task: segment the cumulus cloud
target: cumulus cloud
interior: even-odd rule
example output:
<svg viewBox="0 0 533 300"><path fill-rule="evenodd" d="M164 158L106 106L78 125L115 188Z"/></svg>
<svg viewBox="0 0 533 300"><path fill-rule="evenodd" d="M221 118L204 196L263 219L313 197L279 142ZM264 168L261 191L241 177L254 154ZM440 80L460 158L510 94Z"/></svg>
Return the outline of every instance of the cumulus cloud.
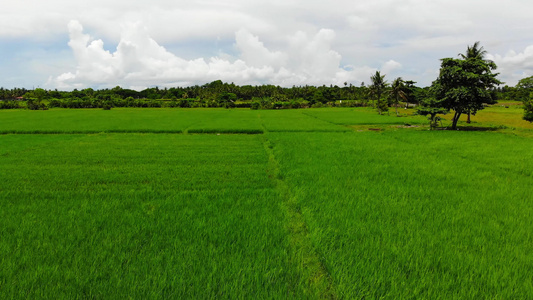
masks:
<svg viewBox="0 0 533 300"><path fill-rule="evenodd" d="M514 70L519 69L533 71L533 45L529 45L531 46L526 47L523 52L517 53L513 50L510 50L507 54L503 56L498 54L493 55L489 55L489 59L493 60L503 69L510 69Z"/></svg>
<svg viewBox="0 0 533 300"><path fill-rule="evenodd" d="M356 68L350 67L342 68L340 64L342 56L330 47L336 38L333 30L323 29L311 36L301 31L287 37L288 42L284 49L275 51L269 50L259 38L243 28L235 33L235 46L240 56L233 58L221 57L201 58L186 60L170 52L151 38L146 28L140 22L123 25L120 41L114 52L106 50L102 39L94 39L85 33L80 21L69 21L68 27L70 40L68 44L72 50L77 64L76 69L49 79L47 86L65 89L79 88L88 86L105 87L120 85L125 87L168 86L200 84L219 79L240 84L273 84L287 86L305 84L341 84L345 82L364 81L374 69L368 67ZM391 60L383 66L388 70L399 68L400 64Z"/></svg>
<svg viewBox="0 0 533 300"><path fill-rule="evenodd" d="M501 80L505 82L505 84L512 85L516 84L520 79L531 76L533 75L533 45L531 45L526 47L523 51L518 53L513 50L508 51L505 55L495 54L491 54L487 55L487 58L494 61L498 67L498 71L504 76L500 76Z"/></svg>
<svg viewBox="0 0 533 300"><path fill-rule="evenodd" d="M382 74L388 74L396 70L401 68L402 66L400 63L393 60L389 60L383 64L382 69L381 67Z"/></svg>
<svg viewBox="0 0 533 300"><path fill-rule="evenodd" d="M11 71L1 84L8 82L29 87L40 84L51 74L56 74L49 82L57 87L91 84L113 84L157 85L206 81L224 76L236 82L294 84L313 84L367 81L373 69L394 67L386 73L388 78L399 76L417 81L420 86L429 85L436 77L442 57L454 57L476 41L480 41L487 51L494 54L502 80L512 85L524 74L532 74L526 49L530 42L532 1L510 0L504 3L498 0L485 0L481 6L477 1L451 0L394 0L358 1L342 0L326 1L282 0L260 1L238 0L212 1L160 0L147 1L115 0L70 1L61 0L21 0L4 2L0 11L0 44L2 48L0 67ZM70 29L71 49L67 47L65 25L73 18L86 28L78 31L73 24ZM76 55L76 66L64 68L74 58L63 53L70 50ZM35 68L28 68L28 57L39 57L33 64ZM390 60L401 63L401 67L383 64ZM507 53L510 48L517 51Z"/></svg>
<svg viewBox="0 0 533 300"><path fill-rule="evenodd" d="M249 66L258 67L271 66L278 69L286 64L288 57L287 55L279 51L272 52L265 47L258 37L253 35L246 30L242 29L236 32L236 48L241 52L241 57Z"/></svg>

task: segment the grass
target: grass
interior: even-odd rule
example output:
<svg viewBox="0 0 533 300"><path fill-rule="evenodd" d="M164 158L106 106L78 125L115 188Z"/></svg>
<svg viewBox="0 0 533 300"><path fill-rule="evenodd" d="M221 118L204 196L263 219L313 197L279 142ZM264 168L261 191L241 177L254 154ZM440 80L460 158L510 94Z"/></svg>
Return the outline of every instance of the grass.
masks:
<svg viewBox="0 0 533 300"><path fill-rule="evenodd" d="M527 127L516 128L525 134L509 134L511 129L492 131L428 131L426 127L395 129L404 123L426 126L424 117L380 116L368 109L325 108L300 110L146 109L15 111L0 111L0 259L0 298L307 298L359 299L364 298L482 298L527 299L533 297L533 239L532 197L530 189L533 166L532 140ZM491 107L474 116L475 126L491 128L508 118L518 123L521 116L510 108ZM372 127L383 131L359 130Z"/></svg>
<svg viewBox="0 0 533 300"><path fill-rule="evenodd" d="M533 273L532 240L530 233L533 228L531 217L533 210L529 204L533 199L529 191L533 155L530 150L533 142L529 139L492 133L452 132L393 131L380 133L368 132L350 135L333 133L293 134L271 134L276 156L280 157L281 173L296 196L304 218L310 229L310 239L332 277L336 291L341 298L351 299L366 298L530 298L533 294L533 283L528 274ZM506 158L500 159L501 153L505 153ZM508 149L509 145L516 145L514 149ZM487 144L488 134L492 144Z"/></svg>
<svg viewBox="0 0 533 300"><path fill-rule="evenodd" d="M518 128L533 129L533 124L522 119L524 111L521 105L514 105L508 106L495 105L478 112L475 116L472 117L472 121L478 123L486 124L492 126L501 126L511 128ZM466 116L462 116L460 120L462 121L466 121Z"/></svg>
<svg viewBox="0 0 533 300"><path fill-rule="evenodd" d="M253 136L231 135L211 136L205 135L100 134L96 135L58 135L34 136L8 135L0 136L2 146L0 206L0 259L2 267L0 274L0 293L6 297L25 298L112 298L127 295L136 298L160 298L269 297L286 293L293 276L289 265L287 236L276 192L265 171L267 160L261 140Z"/></svg>
<svg viewBox="0 0 533 300"><path fill-rule="evenodd" d="M202 109L196 111L198 121L186 130L190 133L243 133L254 134L263 133L263 132L260 120L255 113L251 113L249 109L244 110L242 109L226 109L222 110L218 109L214 109L207 111L207 115Z"/></svg>
<svg viewBox="0 0 533 300"><path fill-rule="evenodd" d="M316 118L307 114L307 110L263 110L258 112L259 117L264 125L265 129L272 132L316 132L323 131L327 132L334 131L348 131L349 129L319 118Z"/></svg>
<svg viewBox="0 0 533 300"><path fill-rule="evenodd" d="M5 133L17 132L67 132L78 133L111 132L115 131L126 132L132 132L145 130L164 130L176 132L180 132L198 121L198 115L185 113L185 110L155 109L138 110L130 109L114 109L107 111L99 109L79 109L74 110L64 109L53 109L46 111L6 110L0 111L0 118L4 121L0 125L1 131Z"/></svg>
<svg viewBox="0 0 533 300"><path fill-rule="evenodd" d="M323 109L305 111L305 114L337 125L403 125L407 123L410 124L426 124L427 122L426 118L421 116L414 116L414 112L412 109L408 110L399 109L400 117L396 117L395 113L393 108L388 114L378 115L374 109L370 108L347 108L343 109L333 108L325 108Z"/></svg>
<svg viewBox="0 0 533 300"><path fill-rule="evenodd" d="M526 131L533 129L533 124L522 119L524 112L522 102L512 101L508 102L502 102L488 107L482 110L478 111L476 115L471 115L471 124L467 124L467 115L462 113L458 124L463 127L479 127L503 129L520 129L518 130L526 129ZM450 123L454 113L450 113L442 117L446 120L444 124L446 127Z"/></svg>

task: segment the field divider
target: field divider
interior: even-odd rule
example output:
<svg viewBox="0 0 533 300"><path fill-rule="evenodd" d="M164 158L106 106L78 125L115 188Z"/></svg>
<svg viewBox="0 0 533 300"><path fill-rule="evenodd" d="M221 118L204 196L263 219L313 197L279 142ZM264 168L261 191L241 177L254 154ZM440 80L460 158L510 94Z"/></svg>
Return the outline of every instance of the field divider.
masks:
<svg viewBox="0 0 533 300"><path fill-rule="evenodd" d="M304 111L302 111L303 116L304 115L326 123L332 124L332 125L345 127L348 125L346 124L336 123L331 121L320 118L314 115L308 113Z"/></svg>
<svg viewBox="0 0 533 300"><path fill-rule="evenodd" d="M0 131L0 134L4 135L11 134L89 134L112 133L123 133L127 134L132 133L142 133L165 134L181 134L184 132L181 130L166 130L136 129L132 130L112 129L110 130L4 130Z"/></svg>
<svg viewBox="0 0 533 300"><path fill-rule="evenodd" d="M266 135L262 136L264 148L268 156L268 164L267 171L269 178L275 182L276 188L282 200L281 206L286 217L286 224L289 236L288 236L290 247L290 256L291 264L296 267L300 277L297 282L293 282L295 287L303 285L302 289L308 298L329 299L337 299L336 293L333 285L333 281L330 275L313 246L309 236L309 230L302 212L298 199L282 176L279 163L275 156L272 144Z"/></svg>
<svg viewBox="0 0 533 300"><path fill-rule="evenodd" d="M58 135L65 134L106 134L110 133L123 134L146 133L151 134L263 134L264 130L254 129L196 129L174 130L142 130L144 129L136 130L122 130L117 130L6 130L0 131L0 135L16 134L25 135L41 135L54 134Z"/></svg>

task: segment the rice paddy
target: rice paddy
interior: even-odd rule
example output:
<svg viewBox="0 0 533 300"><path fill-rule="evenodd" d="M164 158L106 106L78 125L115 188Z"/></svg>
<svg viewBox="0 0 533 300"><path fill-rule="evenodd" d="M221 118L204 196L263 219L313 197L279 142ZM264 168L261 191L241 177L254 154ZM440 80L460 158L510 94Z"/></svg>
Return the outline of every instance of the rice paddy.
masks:
<svg viewBox="0 0 533 300"><path fill-rule="evenodd" d="M176 298L183 299L244 298L248 299L281 298L395 299L408 298L526 299L533 297L533 195L531 187L533 171L533 139L525 135L511 134L507 131L428 131L424 117L384 115L362 108L328 108L299 110L151 109L0 111L0 298ZM485 111L495 120L475 119L477 127L495 125L500 108ZM404 129L406 123L418 126ZM367 130L369 125L381 131Z"/></svg>

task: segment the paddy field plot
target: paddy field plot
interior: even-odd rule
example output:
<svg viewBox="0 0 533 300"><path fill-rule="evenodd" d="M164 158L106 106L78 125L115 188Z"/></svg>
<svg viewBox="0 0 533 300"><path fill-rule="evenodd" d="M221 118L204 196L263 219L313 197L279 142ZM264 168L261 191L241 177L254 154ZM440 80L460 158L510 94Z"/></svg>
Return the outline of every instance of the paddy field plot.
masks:
<svg viewBox="0 0 533 300"><path fill-rule="evenodd" d="M530 277L533 267L532 245L533 215L532 164L533 158L532 141L519 137L492 133L456 132L391 131L382 133L367 132L355 134L330 133L270 134L283 175L298 204L309 227L310 240L331 276L338 296L348 299L373 298L529 298L533 290L533 281Z"/></svg>
<svg viewBox="0 0 533 300"><path fill-rule="evenodd" d="M533 195L532 191L533 139L506 133L431 131L415 129L389 130L404 123L423 124L424 118L380 116L362 108L271 111L207 109L126 109L100 110L0 111L0 230L0 298L177 298L200 299L223 298L336 298L340 299L411 298L486 298L521 299L533 298ZM358 125L378 126L384 131L352 130Z"/></svg>
<svg viewBox="0 0 533 300"><path fill-rule="evenodd" d="M293 276L289 267L287 235L278 197L266 171L267 160L261 140L256 136L232 135L101 134L97 135L36 135L0 135L2 145L12 145L1 152L0 231L0 260L2 264L0 290L2 294L21 298L50 297L107 297L126 295L137 297L186 297L195 298L273 296L287 293Z"/></svg>

